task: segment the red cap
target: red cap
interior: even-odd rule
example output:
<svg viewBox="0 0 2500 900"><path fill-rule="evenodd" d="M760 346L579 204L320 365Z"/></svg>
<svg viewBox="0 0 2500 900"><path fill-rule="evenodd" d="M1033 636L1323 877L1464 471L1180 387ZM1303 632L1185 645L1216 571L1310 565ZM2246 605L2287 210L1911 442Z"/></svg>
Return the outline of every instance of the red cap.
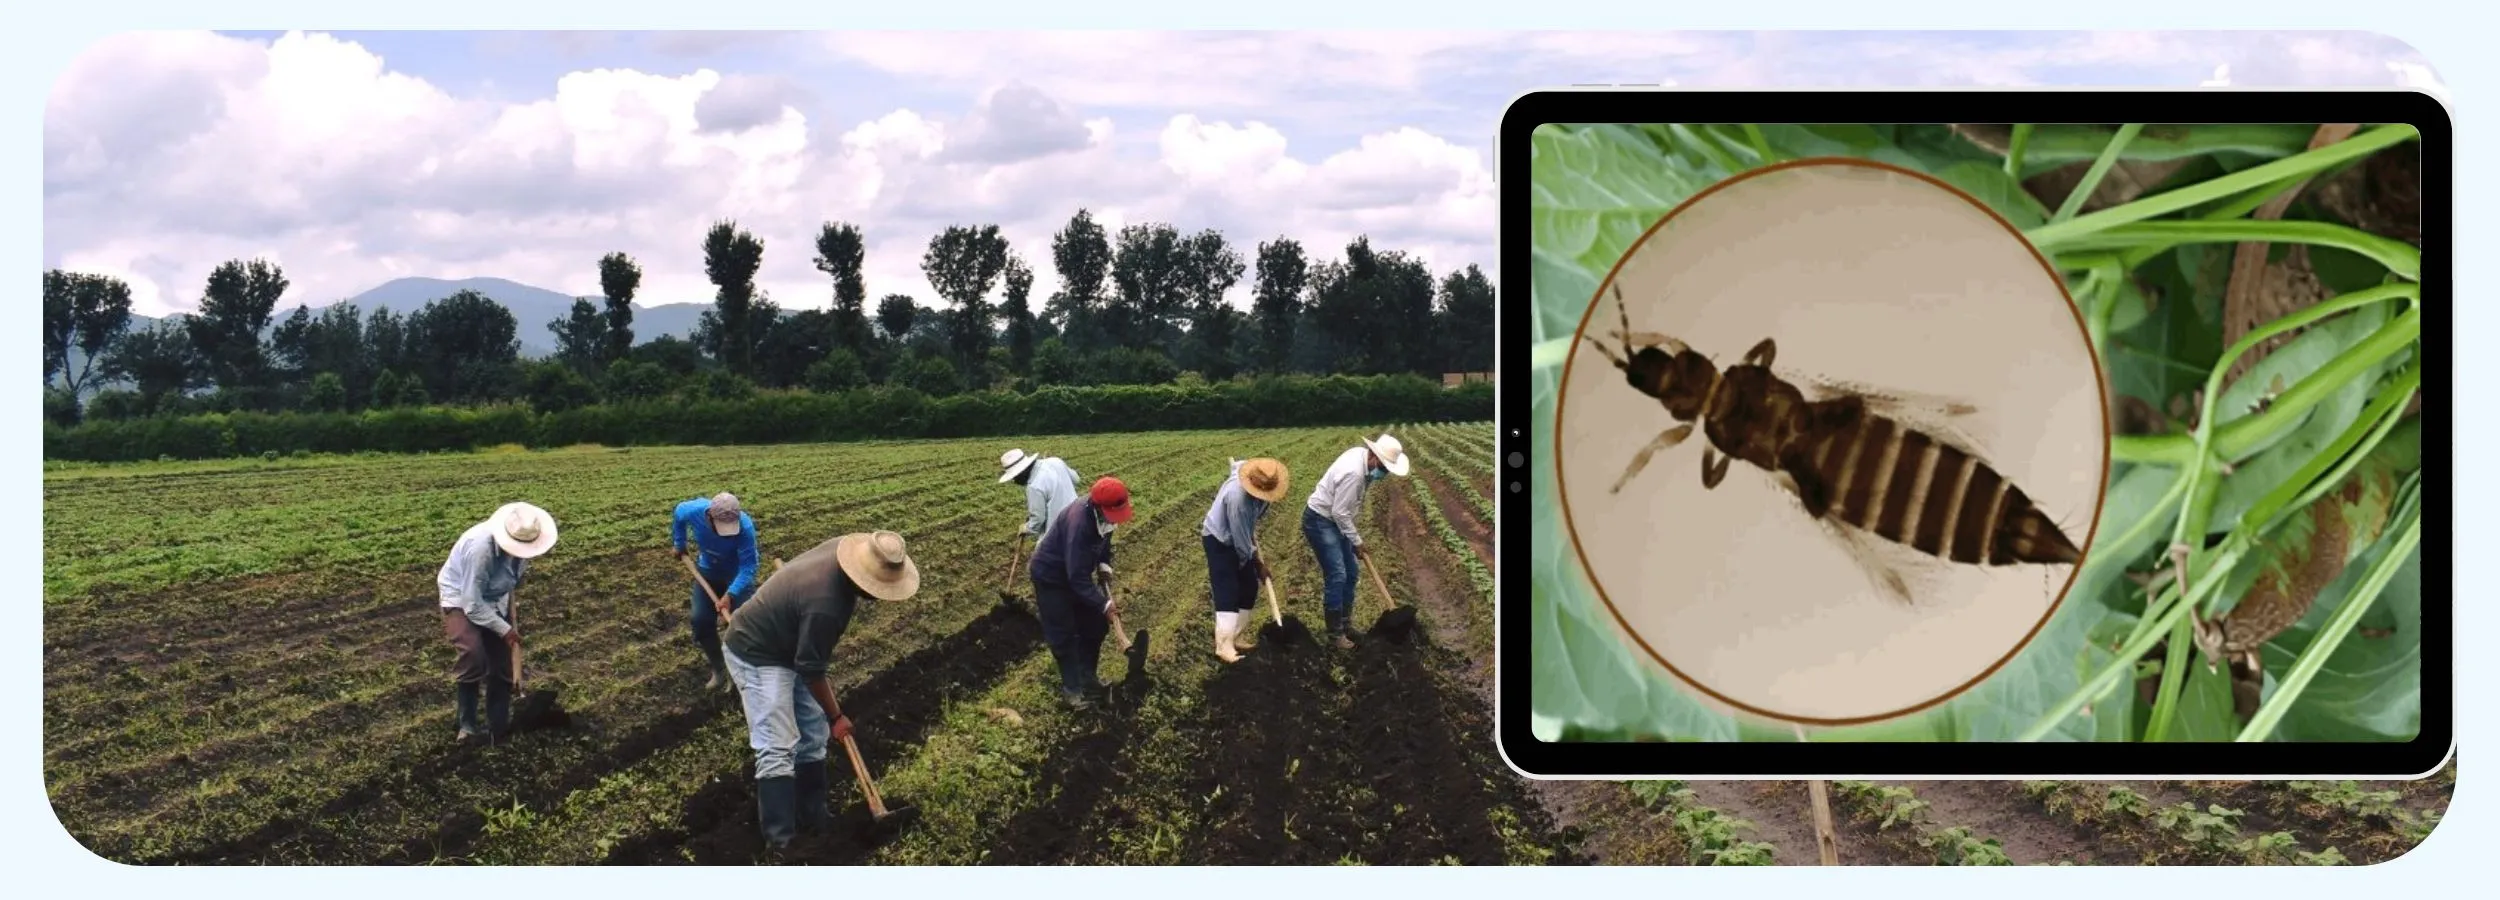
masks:
<svg viewBox="0 0 2500 900"><path fill-rule="evenodd" d="M1106 476L1097 480L1090 490L1089 502L1104 514L1107 520L1115 524L1127 523L1133 515L1133 509L1129 502L1129 493L1124 484L1116 478Z"/></svg>

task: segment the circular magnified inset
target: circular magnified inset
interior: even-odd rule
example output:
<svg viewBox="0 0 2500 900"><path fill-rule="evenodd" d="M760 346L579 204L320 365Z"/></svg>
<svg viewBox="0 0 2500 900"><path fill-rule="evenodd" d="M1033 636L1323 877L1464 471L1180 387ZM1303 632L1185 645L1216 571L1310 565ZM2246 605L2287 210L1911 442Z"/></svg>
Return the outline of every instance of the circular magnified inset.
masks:
<svg viewBox="0 0 2500 900"><path fill-rule="evenodd" d="M1807 159L1751 171L1687 200L1628 250L1581 321L1557 400L1556 464L1566 529L1601 599L1640 650L1718 708L1802 724L1843 725L1891 719L1939 704L1985 679L2020 650L2056 610L2097 527L2109 448L2102 378L2080 316L2058 275L2013 226L1957 188L1905 169L1853 159Z"/></svg>

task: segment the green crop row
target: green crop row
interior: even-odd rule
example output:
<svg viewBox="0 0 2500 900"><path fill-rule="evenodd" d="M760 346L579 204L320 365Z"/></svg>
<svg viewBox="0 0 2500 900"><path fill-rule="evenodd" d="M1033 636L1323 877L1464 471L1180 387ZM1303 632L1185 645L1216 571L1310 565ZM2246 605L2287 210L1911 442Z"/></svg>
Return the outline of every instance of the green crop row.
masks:
<svg viewBox="0 0 2500 900"><path fill-rule="evenodd" d="M2050 781L2027 781L2022 790L2053 814L2117 835L2145 854L2145 864L2159 864L2175 853L2192 862L2259 865L2342 865L2348 860L2333 846L2314 851L2303 849L2297 835L2284 830L2241 836L2245 810L2209 803L2201 807L2185 800L2164 805L2125 785L2098 786Z"/></svg>
<svg viewBox="0 0 2500 900"><path fill-rule="evenodd" d="M1745 840L1741 835L1756 830L1753 823L1723 813L1701 802L1683 782L1670 780L1634 781L1627 786L1635 800L1654 814L1671 818L1676 836L1682 841L1690 862L1699 865L1765 866L1774 864L1774 847L1764 842Z"/></svg>
<svg viewBox="0 0 2500 900"><path fill-rule="evenodd" d="M1911 788L1904 786L1882 786L1860 781L1834 782L1835 795L1861 819L1873 822L1881 835L1906 834L1901 840L1932 856L1938 866L2003 866L2012 864L1998 839L1979 836L1966 826L1936 827L1931 824L1928 802L1918 799Z"/></svg>

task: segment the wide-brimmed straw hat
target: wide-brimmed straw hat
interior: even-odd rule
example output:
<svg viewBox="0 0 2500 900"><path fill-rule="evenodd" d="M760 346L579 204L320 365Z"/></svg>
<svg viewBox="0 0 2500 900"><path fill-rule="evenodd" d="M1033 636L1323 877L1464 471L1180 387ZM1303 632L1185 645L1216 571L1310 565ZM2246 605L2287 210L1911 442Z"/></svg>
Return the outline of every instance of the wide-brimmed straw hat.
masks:
<svg viewBox="0 0 2500 900"><path fill-rule="evenodd" d="M741 528L740 520L742 507L738 498L731 493L721 492L711 498L708 514L716 535L726 537L739 535Z"/></svg>
<svg viewBox="0 0 2500 900"><path fill-rule="evenodd" d="M920 575L915 563L909 558L904 538L895 532L879 531L871 533L852 533L844 536L836 552L837 561L846 575L862 590L878 600L894 601L911 598L918 591Z"/></svg>
<svg viewBox="0 0 2500 900"><path fill-rule="evenodd" d="M1000 462L1003 472L1000 483L1008 483L1026 470L1038 460L1039 456L1028 454L1019 448L1010 450L1001 456Z"/></svg>
<svg viewBox="0 0 2500 900"><path fill-rule="evenodd" d="M545 510L526 502L513 502L500 507L488 520L493 538L503 551L518 558L528 559L540 556L557 543L558 533L556 522Z"/></svg>
<svg viewBox="0 0 2500 900"><path fill-rule="evenodd" d="M1271 458L1253 458L1242 463L1239 474L1244 490L1251 496L1266 502L1273 503L1281 501L1288 491L1290 482L1287 467L1281 461Z"/></svg>
<svg viewBox="0 0 2500 900"><path fill-rule="evenodd" d="M1362 439L1365 446L1382 461L1387 470L1393 475L1404 477L1409 474L1410 460L1404 452L1400 440L1384 432L1378 439Z"/></svg>

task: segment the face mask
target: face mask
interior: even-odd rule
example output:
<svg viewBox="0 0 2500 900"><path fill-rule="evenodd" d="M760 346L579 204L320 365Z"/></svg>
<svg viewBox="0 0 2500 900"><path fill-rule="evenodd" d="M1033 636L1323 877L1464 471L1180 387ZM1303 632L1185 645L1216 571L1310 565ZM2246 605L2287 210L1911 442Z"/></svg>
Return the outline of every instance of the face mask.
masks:
<svg viewBox="0 0 2500 900"><path fill-rule="evenodd" d="M1376 482L1387 476L1389 472L1384 468L1374 467L1367 470L1366 475L1367 483Z"/></svg>
<svg viewBox="0 0 2500 900"><path fill-rule="evenodd" d="M1118 524L1110 522L1106 519L1097 511L1095 517L1099 535L1108 536L1116 530Z"/></svg>

